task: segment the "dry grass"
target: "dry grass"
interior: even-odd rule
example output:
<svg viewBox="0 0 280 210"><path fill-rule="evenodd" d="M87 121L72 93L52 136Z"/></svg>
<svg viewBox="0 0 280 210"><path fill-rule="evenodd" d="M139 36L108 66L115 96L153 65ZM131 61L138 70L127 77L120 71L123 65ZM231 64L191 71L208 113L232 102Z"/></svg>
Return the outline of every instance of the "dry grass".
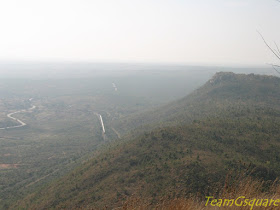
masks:
<svg viewBox="0 0 280 210"><path fill-rule="evenodd" d="M220 192L215 195L209 195L214 197L214 199L236 199L241 196L243 196L249 199L271 199L275 200L280 199L280 185L277 180L270 184L268 188L264 191L265 186L265 182L258 180L252 178L252 177L244 175L239 175L239 177L235 178L229 174L228 174L224 185ZM216 206L211 206L210 203L206 206L205 206L207 198L202 199L194 196L189 198L178 198L171 200L163 199L156 204L152 204L151 202L145 202L138 198L130 198L124 203L122 207L115 209L122 210L151 210L149 209L158 210L203 210L208 209L217 210L215 209L224 210L228 209L235 210L262 209L269 210L276 209L280 209L280 201L278 207L272 205L265 207L263 206L259 207L253 206L253 209L250 205L240 207L235 205L229 206L220 207Z"/></svg>

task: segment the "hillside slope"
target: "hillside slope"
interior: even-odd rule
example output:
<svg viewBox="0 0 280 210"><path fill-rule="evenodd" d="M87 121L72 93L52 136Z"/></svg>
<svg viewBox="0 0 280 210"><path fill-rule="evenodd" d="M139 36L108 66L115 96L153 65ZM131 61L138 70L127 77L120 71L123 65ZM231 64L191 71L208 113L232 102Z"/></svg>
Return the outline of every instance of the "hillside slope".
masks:
<svg viewBox="0 0 280 210"><path fill-rule="evenodd" d="M251 105L261 107L268 107L280 109L280 79L277 77L256 75L252 74L248 75L242 74L236 74L229 72L219 72L214 75L213 78L204 85L186 97L150 111L124 118L113 123L113 125L120 133L124 134L129 131L133 130L133 132L145 131L153 129L157 127L171 126L193 122L193 120L202 119L208 116L211 117L223 112L227 111L230 106L236 106Z"/></svg>
<svg viewBox="0 0 280 210"><path fill-rule="evenodd" d="M112 145L65 177L37 191L15 204L11 209L23 208L34 209L86 209L121 206L121 202L132 196L138 197L156 202L162 198L187 197L192 194L208 195L219 191L229 170L233 170L233 174L242 171L267 181L273 180L280 175L280 133L279 129L280 123L280 110L279 106L280 94L280 78L251 75L237 75L229 73L219 73L204 86L189 96L142 117L149 123L156 123L158 119L163 122L161 127L146 132L137 137L128 137L121 143Z"/></svg>

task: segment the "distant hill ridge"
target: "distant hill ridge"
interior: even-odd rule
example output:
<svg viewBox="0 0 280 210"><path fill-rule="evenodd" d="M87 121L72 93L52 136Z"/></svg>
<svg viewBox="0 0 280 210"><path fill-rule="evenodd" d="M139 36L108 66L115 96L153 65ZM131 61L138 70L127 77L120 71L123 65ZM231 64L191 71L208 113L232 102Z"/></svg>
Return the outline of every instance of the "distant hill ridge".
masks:
<svg viewBox="0 0 280 210"><path fill-rule="evenodd" d="M280 78L272 76L248 74L250 75L240 74L235 74L231 72L218 72L204 85L196 90L194 92L183 98L170 103L166 105L147 112L119 120L113 123L113 126L123 134L134 129L138 130L148 130L152 128L159 127L170 126L180 124L188 123L198 118L203 118L209 115L216 114L221 108L226 109L224 108L238 103L241 107L245 103L250 103L255 106L261 106L263 105L275 108L280 108Z"/></svg>
<svg viewBox="0 0 280 210"><path fill-rule="evenodd" d="M273 76L269 75L265 75L251 74L236 74L232 72L218 72L208 81L211 83L217 84L217 83L225 81L230 81L243 80L241 79L248 80L263 80L265 79L277 81L278 77Z"/></svg>

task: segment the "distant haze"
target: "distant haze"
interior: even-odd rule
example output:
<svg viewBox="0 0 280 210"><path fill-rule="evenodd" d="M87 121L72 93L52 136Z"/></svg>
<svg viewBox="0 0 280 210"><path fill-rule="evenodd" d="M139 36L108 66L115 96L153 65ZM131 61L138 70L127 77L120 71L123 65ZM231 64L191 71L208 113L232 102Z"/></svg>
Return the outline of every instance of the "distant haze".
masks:
<svg viewBox="0 0 280 210"><path fill-rule="evenodd" d="M216 73L222 71L240 73L251 74L249 73L271 75L279 76L273 68L269 66L243 66L245 67L237 66L233 67L225 66L200 66L158 63L149 64L147 63L100 63L78 62L0 62L0 79L11 78L49 79L64 78L81 78L106 77L121 77L129 75L153 74L171 74L181 73L193 75L197 75L201 77L207 77L208 79Z"/></svg>
<svg viewBox="0 0 280 210"><path fill-rule="evenodd" d="M52 0L45 1L40 0L9 0L0 2L0 61L56 61L101 62L155 62L215 65L261 65L266 63L275 62L275 58L262 41L256 30L260 31L270 44L275 42L280 44L280 29L279 25L280 15L280 2L273 0L200 0L193 1L187 0Z"/></svg>

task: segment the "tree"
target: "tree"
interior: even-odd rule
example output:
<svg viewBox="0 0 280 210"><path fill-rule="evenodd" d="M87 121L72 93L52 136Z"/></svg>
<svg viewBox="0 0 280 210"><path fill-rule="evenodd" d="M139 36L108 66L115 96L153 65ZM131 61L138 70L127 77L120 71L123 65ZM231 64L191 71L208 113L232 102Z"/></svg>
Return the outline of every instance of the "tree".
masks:
<svg viewBox="0 0 280 210"><path fill-rule="evenodd" d="M259 31L258 33L260 34L260 35L262 39L265 44L269 49L276 57L280 62L280 51L278 46L277 43L274 42L275 46L275 48L272 48L271 44L270 46ZM268 64L271 65L273 67L276 72L280 74L280 65L276 64Z"/></svg>
<svg viewBox="0 0 280 210"><path fill-rule="evenodd" d="M275 46L275 48L274 48L269 44L267 42L263 36L259 31L257 31L261 37L263 41L265 44L269 49L276 57L280 62L280 51L278 46L276 42L274 42ZM280 74L280 65L278 64L268 64L271 65L278 74ZM280 0L275 0L279 2L280 2Z"/></svg>

